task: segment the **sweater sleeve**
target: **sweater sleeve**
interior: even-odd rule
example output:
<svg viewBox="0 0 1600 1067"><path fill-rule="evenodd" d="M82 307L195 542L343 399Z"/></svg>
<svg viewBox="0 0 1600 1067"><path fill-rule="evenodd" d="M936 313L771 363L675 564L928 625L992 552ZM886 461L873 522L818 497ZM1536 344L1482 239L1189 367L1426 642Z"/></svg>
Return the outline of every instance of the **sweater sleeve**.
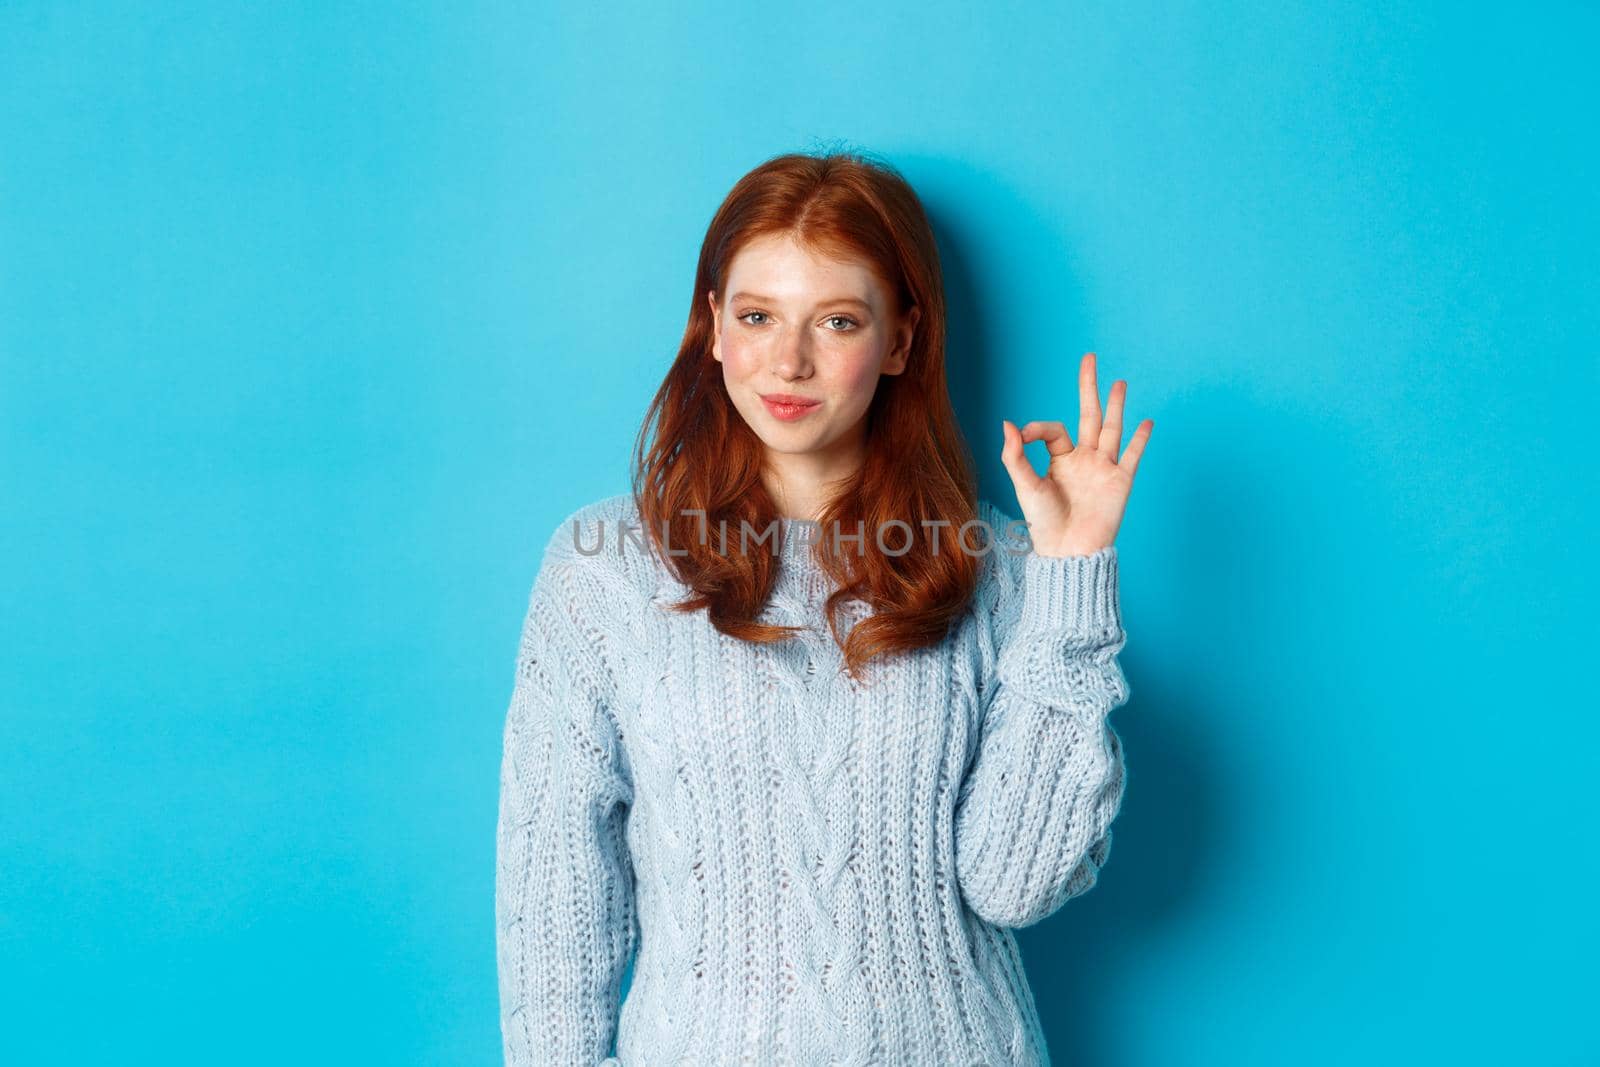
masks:
<svg viewBox="0 0 1600 1067"><path fill-rule="evenodd" d="M514 687L504 725L497 826L495 908L501 1032L506 1067L540 1064L596 1067L612 1052L623 973L638 942L632 869L624 837L625 817L633 792L608 702L614 693L603 656L586 633L581 619L603 603L582 573L582 559L559 545L560 530L548 546L531 593L521 633Z"/></svg>
<svg viewBox="0 0 1600 1067"><path fill-rule="evenodd" d="M1121 740L1108 721L1109 711L1126 701L1130 692L1116 656L1125 643L1120 614L1116 547L1110 546L1088 555L1050 557L995 548L994 584L985 601L981 642L985 667L980 693L984 706L978 751L958 794L955 837L958 881L965 901L978 916L998 926L1023 927L1036 923L1093 886L1110 853L1111 823L1119 809L1125 783Z"/></svg>

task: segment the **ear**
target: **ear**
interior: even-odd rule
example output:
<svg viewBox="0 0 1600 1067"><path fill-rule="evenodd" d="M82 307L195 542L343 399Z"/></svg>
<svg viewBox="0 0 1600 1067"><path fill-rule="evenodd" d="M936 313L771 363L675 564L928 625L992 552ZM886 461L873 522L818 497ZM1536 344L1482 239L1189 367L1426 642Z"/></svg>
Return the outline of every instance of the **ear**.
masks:
<svg viewBox="0 0 1600 1067"><path fill-rule="evenodd" d="M881 373L895 375L901 374L906 366L912 341L915 335L915 327L920 317L920 309L914 306L903 318L897 329L896 346L885 360Z"/></svg>
<svg viewBox="0 0 1600 1067"><path fill-rule="evenodd" d="M712 346L711 350L713 357L716 361L721 362L720 347L720 309L716 296L716 290L707 290L707 298L712 310Z"/></svg>

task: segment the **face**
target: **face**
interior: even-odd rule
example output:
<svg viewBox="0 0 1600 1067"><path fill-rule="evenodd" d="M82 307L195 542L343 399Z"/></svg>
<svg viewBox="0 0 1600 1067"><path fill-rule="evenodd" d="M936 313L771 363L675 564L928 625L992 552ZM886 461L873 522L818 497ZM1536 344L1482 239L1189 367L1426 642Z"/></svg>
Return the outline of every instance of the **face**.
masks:
<svg viewBox="0 0 1600 1067"><path fill-rule="evenodd" d="M865 417L881 376L903 372L919 311L896 317L892 295L863 260L826 258L804 249L785 234L751 241L736 255L727 272L724 293L708 292L714 317L713 356L722 364L724 381L734 405L772 454L821 458L847 462L865 446Z"/></svg>

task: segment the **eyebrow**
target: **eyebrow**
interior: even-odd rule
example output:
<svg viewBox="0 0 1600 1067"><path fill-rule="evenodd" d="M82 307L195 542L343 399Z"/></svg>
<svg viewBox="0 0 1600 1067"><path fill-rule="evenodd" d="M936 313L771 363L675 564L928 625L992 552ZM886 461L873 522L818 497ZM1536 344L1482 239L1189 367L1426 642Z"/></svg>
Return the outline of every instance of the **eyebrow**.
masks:
<svg viewBox="0 0 1600 1067"><path fill-rule="evenodd" d="M871 305L858 298L841 296L826 299L818 303L828 305L847 304L857 306L869 312L871 311ZM772 298L744 291L740 291L729 298L729 303L743 300L755 302L775 303Z"/></svg>

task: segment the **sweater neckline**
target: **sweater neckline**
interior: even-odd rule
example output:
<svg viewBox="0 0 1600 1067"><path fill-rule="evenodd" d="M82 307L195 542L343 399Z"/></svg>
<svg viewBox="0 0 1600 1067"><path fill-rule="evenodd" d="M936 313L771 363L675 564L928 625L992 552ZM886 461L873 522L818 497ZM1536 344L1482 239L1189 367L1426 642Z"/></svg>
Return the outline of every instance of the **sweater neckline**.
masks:
<svg viewBox="0 0 1600 1067"><path fill-rule="evenodd" d="M784 565L793 569L810 573L820 571L821 567L816 557L816 544L821 541L822 524L815 520L779 516L777 520L780 540L777 549L777 554Z"/></svg>
<svg viewBox="0 0 1600 1067"><path fill-rule="evenodd" d="M791 604L815 605L828 596L836 586L817 557L818 546L822 539L824 525L816 520L778 517L781 541L775 551L779 561L775 579L774 592L780 599L792 597ZM853 599L848 603L855 608L861 607L861 601ZM847 542L846 551L851 550Z"/></svg>

